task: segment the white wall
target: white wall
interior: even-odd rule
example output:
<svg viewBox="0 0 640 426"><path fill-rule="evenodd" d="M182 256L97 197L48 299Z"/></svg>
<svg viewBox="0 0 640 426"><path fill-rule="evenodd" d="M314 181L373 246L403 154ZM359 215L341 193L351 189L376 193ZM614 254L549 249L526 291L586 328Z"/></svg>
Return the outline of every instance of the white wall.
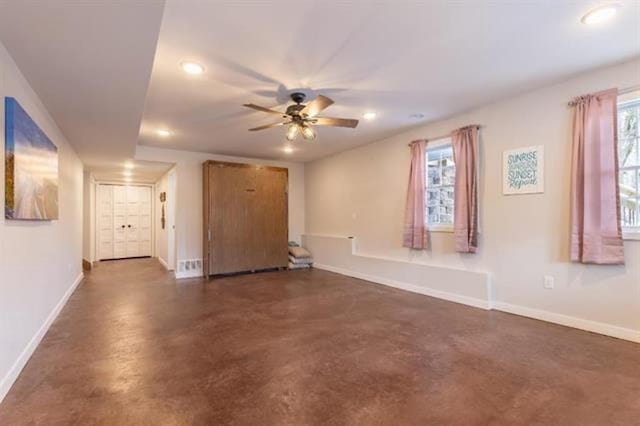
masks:
<svg viewBox="0 0 640 426"><path fill-rule="evenodd" d="M299 163L262 160L249 158L225 156L203 153L138 146L136 152L136 160L158 161L170 163L175 163L177 200L176 211L176 260L197 259L202 259L202 226L203 222L202 165L206 160L213 160L284 167L289 170L289 239L299 241L305 229L305 204L304 163Z"/></svg>
<svg viewBox="0 0 640 426"><path fill-rule="evenodd" d="M82 241L82 223L83 167L81 162L24 78L4 47L0 44L0 131L2 159L0 163L0 174L2 181L0 188L0 199L4 205L4 96L14 96L39 126L58 147L59 161L59 220L47 222L10 221L0 217L0 401L4 396L64 303L81 277Z"/></svg>
<svg viewBox="0 0 640 426"><path fill-rule="evenodd" d="M589 320L606 327L625 329L620 333L640 337L640 241L625 241L626 266L589 266L569 263L569 196L572 111L566 103L575 96L612 87L624 88L640 84L640 59L630 62L591 72L562 83L477 109L452 118L428 124L397 136L306 164L306 225L308 234L352 235L357 237L358 253L475 271L486 271L491 274L498 308L512 311L522 306L519 312L558 321L566 316L577 320ZM468 124L481 124L480 237L480 253L475 255L462 255L455 252L453 234L432 233L432 250L421 253L413 253L402 247L402 230L409 165L408 142L418 138L436 137ZM501 159L503 150L534 145L545 145L545 193L532 195L503 196L501 192ZM545 273L554 276L557 282L554 290L545 290L542 284ZM447 282L438 282L440 288L447 288Z"/></svg>

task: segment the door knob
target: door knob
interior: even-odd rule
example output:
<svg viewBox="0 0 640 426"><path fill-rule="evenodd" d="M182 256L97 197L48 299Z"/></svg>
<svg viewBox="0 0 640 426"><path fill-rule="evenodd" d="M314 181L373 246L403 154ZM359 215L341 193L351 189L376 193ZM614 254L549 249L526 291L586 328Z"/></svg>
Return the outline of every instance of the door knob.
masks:
<svg viewBox="0 0 640 426"><path fill-rule="evenodd" d="M131 225L127 225L129 229L130 227L131 229Z"/></svg>
<svg viewBox="0 0 640 426"><path fill-rule="evenodd" d="M123 228L125 228L125 225L120 226Z"/></svg>

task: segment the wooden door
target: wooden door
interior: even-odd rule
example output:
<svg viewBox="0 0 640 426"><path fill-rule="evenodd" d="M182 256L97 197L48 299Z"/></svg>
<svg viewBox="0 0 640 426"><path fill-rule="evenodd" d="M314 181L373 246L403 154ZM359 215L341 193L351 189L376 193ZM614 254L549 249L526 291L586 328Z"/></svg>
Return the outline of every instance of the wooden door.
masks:
<svg viewBox="0 0 640 426"><path fill-rule="evenodd" d="M212 274L222 274L253 269L253 245L251 239L251 218L254 211L255 187L255 170L248 167L222 166L215 167L215 193L216 197L213 208L213 218L214 230L212 236L212 261L211 266Z"/></svg>
<svg viewBox="0 0 640 426"><path fill-rule="evenodd" d="M286 170L266 167L256 170L256 197L254 203L254 214L251 220L254 222L252 240L257 251L255 254L258 258L263 269L285 266L288 264L288 199L287 195L288 183L288 176Z"/></svg>
<svg viewBox="0 0 640 426"><path fill-rule="evenodd" d="M286 266L288 261L287 248L288 230L287 207L287 169L282 169L229 163L207 162L204 166L204 204L204 257L205 275L225 274L235 272L249 271Z"/></svg>

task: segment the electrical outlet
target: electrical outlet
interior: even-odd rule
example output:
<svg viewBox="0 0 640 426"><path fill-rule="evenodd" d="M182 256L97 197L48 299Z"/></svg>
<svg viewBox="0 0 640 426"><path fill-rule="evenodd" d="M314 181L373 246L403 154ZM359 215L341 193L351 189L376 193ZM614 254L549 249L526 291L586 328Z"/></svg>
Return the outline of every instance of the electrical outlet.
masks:
<svg viewBox="0 0 640 426"><path fill-rule="evenodd" d="M547 275L545 275L544 278L544 283L543 285L545 289L553 289L555 285L555 281L553 276Z"/></svg>

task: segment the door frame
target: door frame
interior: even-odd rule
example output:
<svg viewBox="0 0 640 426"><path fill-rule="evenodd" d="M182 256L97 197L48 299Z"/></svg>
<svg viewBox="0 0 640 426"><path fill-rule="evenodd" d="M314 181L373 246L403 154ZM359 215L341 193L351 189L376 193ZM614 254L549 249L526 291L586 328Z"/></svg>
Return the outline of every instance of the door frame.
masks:
<svg viewBox="0 0 640 426"><path fill-rule="evenodd" d="M139 183L135 182L127 183L112 181L95 180L92 184L96 195L94 198L95 203L91 206L93 210L92 216L95 222L94 232L92 236L93 240L93 244L96 255L95 261L100 261L103 259L98 259L99 235L98 220L97 201L98 185L123 186L128 186L149 187L151 191L151 257L156 257L156 248L155 244L156 238L155 222L156 218L154 205L155 195L155 185L147 183Z"/></svg>
<svg viewBox="0 0 640 426"><path fill-rule="evenodd" d="M168 253L167 255L168 271L175 271L176 267L176 224L177 202L177 174L174 166L168 173L167 182L167 214L168 220L167 227L168 225L167 239Z"/></svg>

